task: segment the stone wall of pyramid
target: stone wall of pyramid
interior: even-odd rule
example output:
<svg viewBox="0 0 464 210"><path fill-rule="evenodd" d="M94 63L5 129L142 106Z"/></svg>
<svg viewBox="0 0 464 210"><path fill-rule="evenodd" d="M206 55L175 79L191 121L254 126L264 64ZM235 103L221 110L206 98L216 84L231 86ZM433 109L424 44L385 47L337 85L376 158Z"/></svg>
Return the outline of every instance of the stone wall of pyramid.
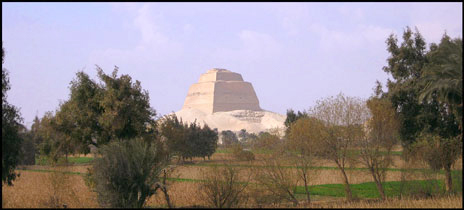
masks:
<svg viewBox="0 0 464 210"><path fill-rule="evenodd" d="M259 101L251 83L245 82L240 74L223 69L219 69L215 68L210 70L206 73L202 74L197 82L190 87L182 109L196 109L209 114L217 112L224 112L236 110L247 110L258 111L262 110L259 105Z"/></svg>

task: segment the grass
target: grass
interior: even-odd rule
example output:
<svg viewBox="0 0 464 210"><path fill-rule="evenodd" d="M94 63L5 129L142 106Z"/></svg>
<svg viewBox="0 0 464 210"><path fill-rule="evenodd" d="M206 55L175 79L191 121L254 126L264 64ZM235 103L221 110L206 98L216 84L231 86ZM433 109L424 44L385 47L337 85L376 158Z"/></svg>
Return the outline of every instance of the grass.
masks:
<svg viewBox="0 0 464 210"><path fill-rule="evenodd" d="M384 183L384 187L387 197L396 197L400 195L401 184L405 184L407 186L420 186L425 189L430 182L436 182L440 189L444 188L443 180L413 180L402 183L399 181L392 181ZM318 185L310 186L310 193L313 195L327 196L338 197L345 197L344 184L324 184ZM376 186L374 182L364 182L366 183L354 184L350 185L353 195L359 198L378 198L379 196ZM38 172L60 172L65 174L78 175L85 175L85 173L64 171L46 170L42 170L22 169L23 171ZM169 181L178 182L189 182L196 183L203 182L206 180L197 179L179 178L175 178L171 177L166 179ZM304 186L297 186L295 194L305 194ZM458 171L453 173L459 173Z"/></svg>
<svg viewBox="0 0 464 210"><path fill-rule="evenodd" d="M407 169L395 168L387 168L386 171L423 171L428 170L430 169L418 168ZM194 166L213 167L217 166L219 167L226 166L223 164L214 164L196 163L198 164L186 165L184 166L196 167ZM319 166L315 166L317 167L310 167L310 169L323 170L339 170L339 168L335 167ZM240 164L236 164L234 165L232 164L228 166L235 167L266 167L268 166L254 165ZM345 170L368 170L368 168L354 168L346 167ZM286 168L299 168L301 167L295 166L281 166L279 167ZM460 173L463 171L461 170L452 170L453 173ZM444 170L441 170L437 173L441 174L444 174Z"/></svg>
<svg viewBox="0 0 464 210"><path fill-rule="evenodd" d="M95 193L90 191L84 184L82 177L86 172L57 171L53 168L46 168L46 170L28 169L22 170L21 175L13 187L3 187L3 191L5 195L5 207L23 207L27 208L36 207L49 207L46 203L53 194L53 188L50 188L50 178L51 172L61 172L56 174L69 175L70 184L74 183L72 188L76 190L76 195L68 194L64 195L63 200L70 207L98 207ZM387 207L393 207L398 206L403 207L457 207L462 206L461 200L456 198L462 198L462 195L456 196L450 198L424 199L406 201L397 199L395 202L377 202L378 194L374 183L370 182L359 182L351 185L353 194L362 200L356 203L336 203L340 200L344 200L344 189L343 185L333 181L334 184L316 184L310 187L311 192L315 199L313 203L316 208L325 207L332 208L334 207L343 208L347 206L369 208L370 206ZM170 194L173 204L177 207L185 207L197 205L206 205L199 194L200 190L200 183L205 180L198 179L195 175L191 177L181 178L172 177L168 178L170 189ZM388 181L385 185L387 195L390 199L394 199L399 193L399 181ZM163 194L158 193L148 201L147 206L154 207L166 207ZM299 198L304 201L304 186L298 186L296 192ZM407 183L411 186L425 186L425 181L412 181ZM331 179L340 175L330 172L325 174L323 179ZM192 167L188 166L183 174L192 172ZM443 181L439 179L436 183L440 186L442 186ZM462 170L453 172L454 176L462 172ZM306 206L302 201L302 207L312 207ZM370 202L372 199L377 201L374 203ZM462 180L462 177L456 177ZM319 201L323 203L318 204Z"/></svg>
<svg viewBox="0 0 464 210"><path fill-rule="evenodd" d="M443 180L413 180L405 182L395 181L385 182L383 186L385 191L386 196L391 198L400 196L401 192L402 184L403 188L409 186L416 186L416 188L425 189L429 188L432 186L436 186L438 188L430 189L432 194L440 193L441 190L444 189L444 185ZM320 185L310 186L310 193L313 195L327 196L338 197L345 197L345 192L343 184L324 184ZM351 189L354 197L361 198L379 198L380 195L374 182L364 182L366 183L354 184L350 184ZM298 186L295 191L296 194L305 194L304 186ZM407 192L404 189L403 192Z"/></svg>
<svg viewBox="0 0 464 210"><path fill-rule="evenodd" d="M68 157L68 162L72 164L88 164L95 158L91 157ZM48 158L43 156L41 157L36 157L36 165L50 165ZM58 161L58 163L63 163L65 162L65 158L63 157L61 157Z"/></svg>

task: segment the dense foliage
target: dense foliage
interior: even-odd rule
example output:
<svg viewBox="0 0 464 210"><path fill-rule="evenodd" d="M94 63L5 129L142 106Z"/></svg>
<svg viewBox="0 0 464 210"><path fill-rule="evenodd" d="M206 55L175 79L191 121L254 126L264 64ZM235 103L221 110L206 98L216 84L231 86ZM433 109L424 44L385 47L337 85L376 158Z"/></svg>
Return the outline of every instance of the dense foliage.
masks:
<svg viewBox="0 0 464 210"><path fill-rule="evenodd" d="M113 141L109 144L100 148L101 157L96 158L92 170L92 178L95 183L95 191L97 192L99 204L104 207L135 208L139 208L143 207L147 199L154 194L161 186L159 175L169 162L166 153L162 145L154 141L147 141L141 138L137 138L129 141Z"/></svg>
<svg viewBox="0 0 464 210"><path fill-rule="evenodd" d="M456 154L462 154L462 144L452 139L462 139L462 40L458 38L453 40L445 34L438 45L434 43L430 45L430 50L427 50L425 41L417 29L414 34L408 26L403 34L403 41L400 46L396 37L392 34L386 41L390 55L387 60L389 64L382 69L393 76L393 80L387 80L388 92L382 94L392 103L399 118L399 130L400 138L407 152L414 154L428 142L432 142L441 148L457 148ZM457 159L458 155L449 155L449 151L439 149L434 152L441 151L440 159L447 157L446 164L440 164L445 169L447 178L447 189L452 190L450 167Z"/></svg>
<svg viewBox="0 0 464 210"><path fill-rule="evenodd" d="M14 171L20 160L20 155L22 139L19 133L21 126L22 118L20 115L19 109L13 105L8 103L7 98L7 92L11 87L9 81L8 71L6 69L2 69L2 184L7 183L8 185L12 185L12 181L14 181L17 175ZM4 50L2 45L2 65L4 62Z"/></svg>
<svg viewBox="0 0 464 210"><path fill-rule="evenodd" d="M193 122L189 124L185 124L180 120L178 120L176 115L170 115L162 118L160 125L159 132L163 141L166 144L170 154L175 155L184 160L187 158L200 157L209 157L216 151L218 138L218 134L216 129L212 129L205 125L202 127Z"/></svg>

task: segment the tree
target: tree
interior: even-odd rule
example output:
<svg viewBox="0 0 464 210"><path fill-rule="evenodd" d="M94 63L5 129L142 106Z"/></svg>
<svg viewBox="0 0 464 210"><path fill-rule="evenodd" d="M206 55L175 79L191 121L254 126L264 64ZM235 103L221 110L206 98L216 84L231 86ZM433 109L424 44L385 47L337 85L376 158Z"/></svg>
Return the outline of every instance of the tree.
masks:
<svg viewBox="0 0 464 210"><path fill-rule="evenodd" d="M109 141L108 136L99 122L99 119L104 111L104 110L100 103L104 93L104 88L91 79L85 72L81 71L76 73L76 78L70 82L70 96L67 102L69 109L65 111L68 112L59 115L70 116L67 119L71 125L76 125L71 129L72 135L81 145L79 150L85 154L90 152L88 145L101 146Z"/></svg>
<svg viewBox="0 0 464 210"><path fill-rule="evenodd" d="M257 139L255 141L253 145L253 149L256 150L262 149L271 150L277 150L282 146L282 142L279 136L272 134L268 132L260 132Z"/></svg>
<svg viewBox="0 0 464 210"><path fill-rule="evenodd" d="M436 95L438 101L447 105L456 117L456 120L462 132L462 51L462 39L458 38L452 40L448 35L444 34L439 45L432 43L429 52L426 54L429 62L425 65L420 79L425 84L425 88L420 93L419 98L419 102L430 100Z"/></svg>
<svg viewBox="0 0 464 210"><path fill-rule="evenodd" d="M453 192L453 187L451 171L452 167L456 161L462 154L462 139L458 137L444 138L437 134L423 133L413 145L412 155L413 155L419 159L425 161L431 168L433 170L437 171L441 169L445 169L445 182L446 192Z"/></svg>
<svg viewBox="0 0 464 210"><path fill-rule="evenodd" d="M372 176L381 197L384 201L386 198L383 182L385 181L387 168L392 164L392 147L398 143L398 122L395 111L390 102L386 98L382 99L375 97L373 97L367 101L367 106L371 114L371 118L368 121L364 130L365 134L364 137L359 139L358 146L360 149L361 164L368 168Z"/></svg>
<svg viewBox="0 0 464 210"><path fill-rule="evenodd" d="M132 78L128 75L117 76L118 67L115 68L111 75L106 75L101 68L97 66L98 78L103 82L99 84L89 78L87 74L81 71L76 73L76 78L70 84L70 96L68 100L62 103L56 113L53 125L61 135L60 139L62 146L54 149L64 149L63 154L67 154L75 150L85 153L90 152L89 144L98 147L111 141L120 139L127 140L138 137L150 136L154 134L156 126L154 118L156 114L155 110L150 107L149 102L149 96L147 91L142 89L139 81L132 83Z"/></svg>
<svg viewBox="0 0 464 210"><path fill-rule="evenodd" d="M417 30L414 34L408 26L403 34L403 41L400 46L397 45L398 40L394 34L390 35L386 42L388 51L391 55L387 60L388 65L383 67L383 71L392 75L393 81L389 79L387 83L388 90L387 94L389 99L394 106L400 120L400 137L403 143L406 147L414 141L418 133L423 129L424 125L419 121L427 122L433 119L423 117L419 120L420 114L425 107L417 102L419 88L416 84L422 72L422 69L426 62L426 44L422 36Z"/></svg>
<svg viewBox="0 0 464 210"><path fill-rule="evenodd" d="M186 158L198 157L209 158L215 151L217 147L218 134L216 129L210 129L206 124L202 127L197 124L193 122L189 124L183 124L181 120L178 120L175 114L164 117L160 122L160 134L166 143L168 149L172 155L176 155L183 160Z"/></svg>
<svg viewBox="0 0 464 210"><path fill-rule="evenodd" d="M18 108L13 105L9 104L7 100L7 92L11 87L9 83L8 71L2 67L2 184L7 183L8 185L12 185L12 183L19 174L15 173L14 171L19 162L20 155L20 151L22 140L18 130L22 127L20 123L23 121ZM4 62L4 50L2 45L2 65Z"/></svg>
<svg viewBox="0 0 464 210"><path fill-rule="evenodd" d="M216 166L212 167L210 170L206 170L202 171L202 179L206 181L200 184L201 194L204 200L208 202L212 206L216 208L232 208L237 207L247 200L247 196L244 191L247 188L250 177L244 182L240 182L239 176L241 169L237 167L233 167L227 164L223 164L226 166L220 168Z"/></svg>
<svg viewBox="0 0 464 210"><path fill-rule="evenodd" d="M238 137L239 137L241 142L244 142L246 140L247 136L248 133L247 133L246 129L241 129L239 132Z"/></svg>
<svg viewBox="0 0 464 210"><path fill-rule="evenodd" d="M29 131L24 127L20 130L20 135L23 140L22 144L21 145L21 158L20 165L35 165L35 161L36 149L34 135L31 131Z"/></svg>
<svg viewBox="0 0 464 210"><path fill-rule="evenodd" d="M96 158L92 168L92 172L91 179L94 181L99 203L102 207L142 208L146 200L156 193L157 190L166 187L160 181L159 175L169 162L168 156L160 143L155 141L146 141L146 139L138 138L128 141L113 141L109 144L100 148L101 157Z"/></svg>
<svg viewBox="0 0 464 210"><path fill-rule="evenodd" d="M209 160L210 158L214 153L216 151L218 138L218 134L217 129L213 129L209 128L209 126L205 124L201 130L200 135L200 139L201 151L200 157L204 157L207 156Z"/></svg>
<svg viewBox="0 0 464 210"><path fill-rule="evenodd" d="M404 157L416 157L412 155L407 155L416 153L416 141L425 138L431 138L426 142L435 141L433 136L438 135L441 140L435 142L443 142L444 146L452 143L453 139L462 137L462 80L457 78L462 78L462 43L460 39L452 40L445 34L439 45L435 44L430 44L430 51L426 51L425 42L418 31L414 35L408 27L403 34L403 43L398 47L396 37L392 34L387 40L388 50L391 55L387 60L389 64L382 69L393 76L394 81L388 81L388 91L383 96L388 98L394 106L400 122L399 134L405 150ZM444 152L442 156L447 156L446 151L440 150ZM452 141L447 144L443 141Z"/></svg>
<svg viewBox="0 0 464 210"><path fill-rule="evenodd" d="M222 144L225 146L229 146L238 143L238 139L235 133L229 130L224 130L226 131L221 131L222 140Z"/></svg>
<svg viewBox="0 0 464 210"><path fill-rule="evenodd" d="M300 203L296 197L296 189L298 185L299 181L295 176L291 169L284 167L281 162L283 162L278 158L283 155L281 150L274 152L271 157L266 158L262 160L262 167L257 167L254 172L254 180L258 185L255 193L256 195L256 202L260 203L259 199L260 200L269 201L276 203L280 203L282 201L287 201L292 202L295 207Z"/></svg>
<svg viewBox="0 0 464 210"><path fill-rule="evenodd" d="M459 134L450 136L441 135L433 132L422 134L416 148L420 150L424 149L430 152L428 156L420 156L427 161L434 170L445 168L446 184L447 191L452 191L451 167L462 152L462 142L458 139L462 139L462 45L462 39L458 38L452 40L445 32L438 46L432 42L430 50L427 54L429 62L425 65L420 79L426 87L420 92L419 100L422 104L433 103L434 99L445 109L445 113L439 117L447 116L448 118L454 118L459 130ZM451 111L452 115L449 114Z"/></svg>
<svg viewBox="0 0 464 210"><path fill-rule="evenodd" d="M322 139L327 138L327 130L324 125L321 121L315 118L311 117L307 117L299 119L291 125L290 133L288 134L287 147L290 152L293 162L297 167L299 177L303 181L308 202L309 204L311 201L309 187L309 182L311 178L311 173L310 169L314 164L314 160L317 154L318 144Z"/></svg>
<svg viewBox="0 0 464 210"><path fill-rule="evenodd" d="M335 97L331 97L320 100L317 101L315 106L311 110L311 115L320 120L325 124L327 134L326 138L321 138L317 144L319 149L317 154L318 156L332 161L336 164L342 175L344 183L346 196L348 200L352 200L352 193L349 184L348 178L346 174L346 167L349 161L353 160L355 155L352 150L355 141L362 137L362 127L367 118L366 112L362 111L365 109L365 102L358 98L352 97L346 97L341 93Z"/></svg>
<svg viewBox="0 0 464 210"><path fill-rule="evenodd" d="M301 118L308 117L308 113L306 111L300 112L299 110L296 114L293 109L288 109L286 115L286 119L284 122L285 128L286 126L285 135L289 135L288 134L290 131L291 124L295 122L299 119Z"/></svg>
<svg viewBox="0 0 464 210"><path fill-rule="evenodd" d="M140 81L136 81L134 85L130 76L128 75L121 75L119 78L117 77L118 67L114 69L111 76L105 74L101 68L97 66L98 77L104 82L104 93L99 102L103 111L98 119L98 123L101 125L106 137L110 139L131 139L140 136L153 134L156 126L154 118L156 114L155 110L150 107L148 91L142 90Z"/></svg>

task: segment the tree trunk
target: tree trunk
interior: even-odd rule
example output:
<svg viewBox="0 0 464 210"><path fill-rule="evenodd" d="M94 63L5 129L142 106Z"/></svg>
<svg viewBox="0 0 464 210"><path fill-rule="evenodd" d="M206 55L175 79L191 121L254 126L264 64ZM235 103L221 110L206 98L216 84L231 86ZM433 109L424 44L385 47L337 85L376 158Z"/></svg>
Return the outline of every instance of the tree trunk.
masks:
<svg viewBox="0 0 464 210"><path fill-rule="evenodd" d="M371 173L373 177L376 184L378 190L380 194L382 200L385 200L386 198L382 183L381 184L380 177L377 177L374 171L372 170L374 169L371 169Z"/></svg>
<svg viewBox="0 0 464 210"><path fill-rule="evenodd" d="M339 163L339 162L336 161L336 163L342 174L344 179L344 184L345 192L347 200L351 201L353 198L352 199L352 194L349 183L345 170L341 166Z"/></svg>
<svg viewBox="0 0 464 210"><path fill-rule="evenodd" d="M65 165L68 165L68 153L66 150L65 155Z"/></svg>
<svg viewBox="0 0 464 210"><path fill-rule="evenodd" d="M445 177L446 181L445 186L446 184L446 190L447 192L451 192L452 190L452 180L451 171L451 167L452 166L449 165L445 166Z"/></svg>
<svg viewBox="0 0 464 210"><path fill-rule="evenodd" d="M351 192L350 183L348 181L348 176L346 176L345 169L344 169L340 167L340 169L343 175L343 183L345 186L346 199L350 200L349 201L353 200L353 194Z"/></svg>
<svg viewBox="0 0 464 210"><path fill-rule="evenodd" d="M308 204L312 203L311 202L309 188L307 180L307 175L304 171L303 174L304 172L303 177L303 178L305 190L307 197Z"/></svg>
<svg viewBox="0 0 464 210"><path fill-rule="evenodd" d="M165 198L167 202L169 208L172 208L172 204L171 204L169 195L168 194L166 185L167 175L166 171L164 171L164 175L163 184L164 186L163 191L165 195Z"/></svg>

